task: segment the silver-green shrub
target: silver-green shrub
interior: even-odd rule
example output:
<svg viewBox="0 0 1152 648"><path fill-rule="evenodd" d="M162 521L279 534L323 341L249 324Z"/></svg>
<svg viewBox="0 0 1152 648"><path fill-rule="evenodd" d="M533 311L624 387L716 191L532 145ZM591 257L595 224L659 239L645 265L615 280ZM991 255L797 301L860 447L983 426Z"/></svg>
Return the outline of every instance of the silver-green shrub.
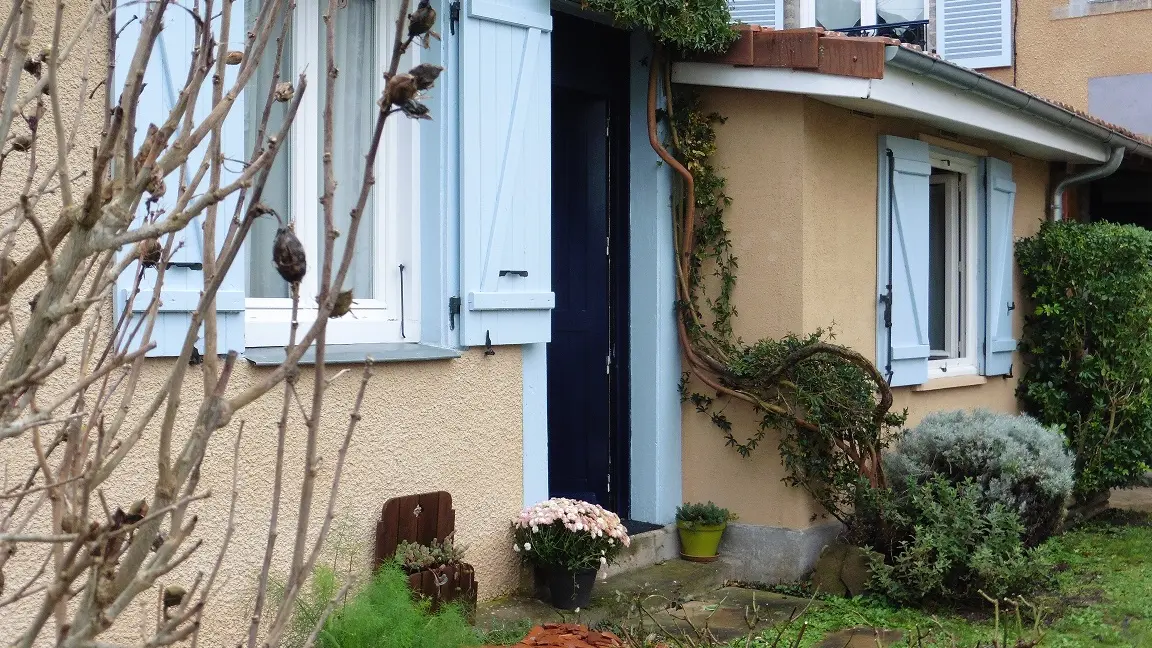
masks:
<svg viewBox="0 0 1152 648"><path fill-rule="evenodd" d="M970 478L980 487L987 506L998 503L1018 514L1024 527L1023 539L1025 546L1036 546L1055 532L1063 518L1065 502L1074 485L1073 457L1066 448L1063 435L1055 429L1045 427L1031 417L1002 414L978 409L933 413L904 435L885 455L884 464L891 484L899 486L912 479L919 484L939 475L956 485Z"/></svg>

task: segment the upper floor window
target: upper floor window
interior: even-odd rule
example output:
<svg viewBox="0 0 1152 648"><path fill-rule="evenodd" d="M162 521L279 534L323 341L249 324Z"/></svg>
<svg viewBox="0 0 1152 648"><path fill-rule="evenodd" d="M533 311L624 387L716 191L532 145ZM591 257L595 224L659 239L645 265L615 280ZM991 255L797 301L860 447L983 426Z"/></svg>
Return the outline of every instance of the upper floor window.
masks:
<svg viewBox="0 0 1152 648"><path fill-rule="evenodd" d="M819 26L830 30L926 20L928 16L928 0L805 0L803 8L807 10L807 16L802 16L804 26Z"/></svg>
<svg viewBox="0 0 1152 648"><path fill-rule="evenodd" d="M817 26L854 35L892 37L936 53L957 64L976 69L1007 66L1012 65L1012 0L936 0L931 8L928 0L800 0L798 16L799 27ZM936 36L929 42L929 31Z"/></svg>

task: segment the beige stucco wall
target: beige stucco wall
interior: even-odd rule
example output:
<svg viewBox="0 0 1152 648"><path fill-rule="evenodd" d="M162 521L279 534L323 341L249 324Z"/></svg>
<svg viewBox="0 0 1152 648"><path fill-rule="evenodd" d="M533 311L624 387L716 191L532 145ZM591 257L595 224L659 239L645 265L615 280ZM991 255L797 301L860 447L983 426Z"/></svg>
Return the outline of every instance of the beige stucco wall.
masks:
<svg viewBox="0 0 1152 648"><path fill-rule="evenodd" d="M453 361L377 365L366 396L361 419L347 455L336 512L337 531L321 563L362 574L369 568L376 520L386 498L442 490L453 494L458 540L468 547L467 559L476 566L481 598L498 596L516 585L519 573L508 534L508 522L522 507L522 414L521 359L518 347L502 347L490 358L475 350ZM169 582L183 582L196 570L209 569L223 535L231 488L233 443L240 419L244 421L236 534L222 569L230 584L213 601L205 620L204 645L226 645L250 613L268 521L275 459L276 423L280 413L281 389L277 389L234 417L233 424L214 439L205 462L204 485L217 495L197 507L206 549ZM323 460L312 528L320 527L334 462L348 422L348 416L360 382L359 366L330 366L328 376L344 368L351 369L327 393L318 454ZM286 497L281 510L279 549L273 573L286 574L296 522L296 502L304 453L305 427L298 411L293 411L287 450ZM115 486L116 501L130 501L152 484L154 454L141 450L140 459L125 472L130 478ZM149 395L161 388L169 361L151 361L142 390ZM182 394L189 420L199 399L201 371L193 370ZM261 378L266 371L244 365L238 373L236 391ZM311 397L311 368L305 368L298 389L305 402Z"/></svg>
<svg viewBox="0 0 1152 648"><path fill-rule="evenodd" d="M1015 83L1022 88L1084 110L1088 109L1088 78L1152 72L1152 60L1147 55L1152 49L1152 10L1123 11L1072 18L1059 18L1068 15L1069 0L1017 0ZM1125 3L1103 3L1093 9L1100 11Z"/></svg>
<svg viewBox="0 0 1152 648"><path fill-rule="evenodd" d="M508 522L522 506L522 458L521 359L518 347L502 347L490 358L475 350L453 361L377 365L366 396L360 422L348 452L335 513L335 531L320 563L363 574L369 569L375 523L384 501L390 497L442 490L453 494L458 540L468 547L467 559L476 566L481 598L499 595L516 585L519 573L508 537ZM226 527L231 490L233 449L239 424L243 421L235 534L219 575L226 583L212 599L205 615L201 645L227 645L246 627L265 544L275 464L276 428L283 390L276 389L236 415L231 425L213 436L203 466L202 487L214 495L192 507L199 520L195 536L205 543L188 563L161 582L189 585L197 571L210 571ZM312 529L320 528L334 465L361 377L360 367L329 366L328 375L350 368L327 392L318 452L321 459ZM306 429L296 405L292 404L286 453L284 494L273 574L286 575L294 535ZM141 497L150 498L155 478L156 436L149 433L106 488L109 504L124 506ZM189 428L200 400L202 369L193 367L183 388L178 444ZM163 388L171 360L149 360L134 402L139 403ZM154 596L146 596L117 625L112 636L130 639L151 616ZM230 391L237 391L260 379L267 370L256 369L241 360ZM12 636L31 610L25 605L0 617L0 636ZM18 582L36 566L16 560L7 569L8 583ZM304 368L298 388L304 402L311 398L311 368Z"/></svg>
<svg viewBox="0 0 1152 648"><path fill-rule="evenodd" d="M725 213L739 261L739 280L734 298L738 310L737 331L746 341L834 325L837 341L875 358L876 324L877 139L882 133L913 138L937 133L912 123L862 115L813 100L784 95L741 90L705 89L706 106L728 118L718 129L718 152L715 161L727 179L732 205ZM824 514L801 490L784 486L775 433L771 433L751 459L743 459L723 443L722 433L688 404L684 409L684 496L687 501L710 499L739 513L742 522L801 529L824 521ZM992 378L982 385L922 392L906 388L896 390L896 408L908 408L911 425L930 411L979 406L1016 413L1015 379ZM1013 163L1017 191L1015 226L1017 237L1034 233L1043 219L1048 170L1046 163L1013 155L985 142L963 141ZM755 430L754 415L742 404L730 404L725 412L735 425L735 434L744 439ZM1022 308L1014 312L1017 330L1022 326Z"/></svg>
<svg viewBox="0 0 1152 648"><path fill-rule="evenodd" d="M450 361L377 365L365 398L362 418L348 453L335 514L336 531L320 562L362 572L369 567L374 526L383 502L390 497L440 490L449 491L455 499L457 539L468 547L467 559L476 566L481 599L500 595L516 585L519 573L510 544L508 522L522 507L522 365L519 347L500 347L491 358L476 350ZM204 540L202 548L183 566L160 581L190 586L196 573L210 571L226 529L231 488L233 446L241 421L245 422L240 454L236 530L218 580L218 591L206 609L200 646L233 645L247 626L267 530L282 390L278 388L234 416L231 424L212 439L202 469L201 485L213 495L192 507L199 520L193 537ZM359 383L359 366L329 366L327 376L349 369L327 392L318 453L322 460L312 519L315 530L322 520L333 467ZM306 428L297 408L292 405L279 539L272 575L286 575L295 526ZM128 507L133 500L152 497L156 466L156 423L104 488L109 505ZM82 113L71 171L82 169L99 140L105 96L97 90ZM107 639L133 643L154 620L156 593L151 591L118 621ZM202 366L191 367L182 389L176 448L190 429L202 391ZM164 387L172 359L148 360L131 406L138 409ZM35 572L42 554L27 549L5 565L6 596ZM11 639L26 625L37 597L0 611L0 638ZM4 472L11 481L28 468L25 439L0 443ZM0 195L16 197L27 167L27 157L12 154L5 163ZM92 60L88 90L104 77L105 34L102 23L90 32ZM82 93L80 58L61 72L62 96L71 102ZM236 392L261 379L267 372L240 360L229 389ZM50 117L41 122L40 173L51 167L55 146ZM36 52L51 29L54 3L37 3ZM33 279L12 301L17 322L28 316L23 308L43 279ZM65 24L79 24L87 8L86 3L65 3ZM39 217L49 221L60 209L54 193L40 202ZM311 396L311 367L304 367L297 391L306 403ZM62 342L61 351L77 358L80 345L75 336ZM21 239L13 255L19 259L36 243L30 236ZM82 39L76 51L89 51L89 43Z"/></svg>

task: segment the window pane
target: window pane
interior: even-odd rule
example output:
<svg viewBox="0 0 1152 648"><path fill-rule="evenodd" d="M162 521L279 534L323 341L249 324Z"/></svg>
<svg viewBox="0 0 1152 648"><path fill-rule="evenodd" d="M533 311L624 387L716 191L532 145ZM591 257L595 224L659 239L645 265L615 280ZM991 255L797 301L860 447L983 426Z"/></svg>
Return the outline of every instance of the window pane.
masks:
<svg viewBox="0 0 1152 648"><path fill-rule="evenodd" d="M362 182L366 155L369 149L378 109L376 102L379 84L375 61L375 3L370 0L348 0L336 13L336 29L335 56L338 70L334 119L334 173L337 185L334 203L335 228L342 234L335 240L334 255L337 262L343 257L352 210L356 203ZM358 229L353 262L343 288L352 289L357 300L374 297L373 276L373 260L375 248L375 210L370 196ZM319 219L319 241L324 241L323 217ZM321 20L320 44L325 43L324 26ZM318 128L317 137L321 138L322 149L323 130Z"/></svg>
<svg viewBox="0 0 1152 648"><path fill-rule="evenodd" d="M817 25L829 29L836 29L860 25L861 11L861 0L815 0L815 10Z"/></svg>
<svg viewBox="0 0 1152 648"><path fill-rule="evenodd" d="M925 20L925 3L921 0L877 0L877 15L879 24L906 22L910 21Z"/></svg>
<svg viewBox="0 0 1152 648"><path fill-rule="evenodd" d="M256 219L251 232L248 248L247 296L267 298L289 297L289 287L276 271L272 261L272 243L279 223L272 215ZM273 82L276 49L274 39L266 47L261 63L249 85L245 105L245 150L250 155L254 146L256 134L267 99L267 90ZM292 218L290 190L291 182L291 140L283 142L270 172L262 195L262 201L273 209L287 222ZM285 116L288 103L273 102L263 142L267 141L268 134L278 131ZM289 32L280 65L281 73L279 81L294 80L290 71L291 32ZM246 19L248 31L252 30L260 9L259 3L246 3ZM279 35L279 24L273 31Z"/></svg>
<svg viewBox="0 0 1152 648"><path fill-rule="evenodd" d="M941 357L937 352L947 350L946 315L947 293L947 229L946 184L939 182L930 183L929 230L929 340L934 357Z"/></svg>

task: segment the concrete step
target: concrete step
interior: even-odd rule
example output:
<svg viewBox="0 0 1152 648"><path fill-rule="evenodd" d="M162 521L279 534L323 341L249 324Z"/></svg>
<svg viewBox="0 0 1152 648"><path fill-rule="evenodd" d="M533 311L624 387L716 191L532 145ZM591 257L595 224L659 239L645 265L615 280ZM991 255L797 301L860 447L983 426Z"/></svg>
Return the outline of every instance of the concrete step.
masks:
<svg viewBox="0 0 1152 648"><path fill-rule="evenodd" d="M621 574L638 570L678 558L679 552L679 541L676 526L672 524L661 528L632 535L630 547L626 548L617 558L614 563L602 571L609 578Z"/></svg>
<svg viewBox="0 0 1152 648"><path fill-rule="evenodd" d="M720 563L697 563L675 559L597 580L590 607L577 613L557 610L548 604L530 597L512 597L479 604L476 615L476 624L481 628L490 629L525 623L577 622L590 625L611 621L618 623L632 616L640 616L639 606L651 612L704 596L723 587L726 579L726 567Z"/></svg>

